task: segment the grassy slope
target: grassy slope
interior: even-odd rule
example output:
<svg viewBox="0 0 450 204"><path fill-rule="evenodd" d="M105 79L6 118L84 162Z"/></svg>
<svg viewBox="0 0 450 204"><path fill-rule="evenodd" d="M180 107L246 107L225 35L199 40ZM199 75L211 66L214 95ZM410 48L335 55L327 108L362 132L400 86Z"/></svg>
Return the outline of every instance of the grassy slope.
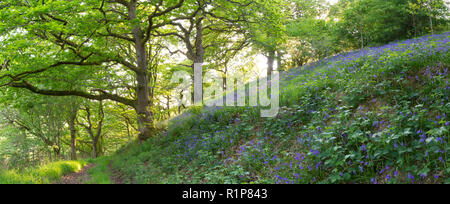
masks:
<svg viewBox="0 0 450 204"><path fill-rule="evenodd" d="M49 184L58 181L61 177L70 173L74 173L80 171L86 164L86 162L80 161L63 161L57 162L52 163L36 168L29 169L24 171L20 172L14 170L4 171L0 171L0 184Z"/></svg>
<svg viewBox="0 0 450 204"><path fill-rule="evenodd" d="M217 108L206 111L194 107L177 120L171 121L167 132L158 139L140 145L134 144L119 151L113 158L113 166L128 177L128 182L139 183L449 183L450 166L449 149L449 116L450 112L448 70L450 66L449 38L448 34L429 36L337 56L316 64L293 70L283 75L281 87L281 112L277 118L267 119L259 117L259 109L247 107L241 108Z"/></svg>

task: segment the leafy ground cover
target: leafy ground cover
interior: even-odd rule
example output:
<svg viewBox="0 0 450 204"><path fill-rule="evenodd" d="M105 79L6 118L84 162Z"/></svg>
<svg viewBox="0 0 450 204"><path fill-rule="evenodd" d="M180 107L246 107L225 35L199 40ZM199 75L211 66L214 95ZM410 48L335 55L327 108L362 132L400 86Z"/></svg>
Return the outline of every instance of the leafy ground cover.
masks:
<svg viewBox="0 0 450 204"><path fill-rule="evenodd" d="M158 138L140 145L132 144L122 149L114 156L112 165L126 176L125 181L131 183L354 183L450 183L449 148L449 94L448 69L450 65L450 33L432 35L339 55L283 74L281 85L281 111L277 118L259 118L259 108L246 107L240 108L230 107L209 109L193 108L178 119L171 121L167 131Z"/></svg>

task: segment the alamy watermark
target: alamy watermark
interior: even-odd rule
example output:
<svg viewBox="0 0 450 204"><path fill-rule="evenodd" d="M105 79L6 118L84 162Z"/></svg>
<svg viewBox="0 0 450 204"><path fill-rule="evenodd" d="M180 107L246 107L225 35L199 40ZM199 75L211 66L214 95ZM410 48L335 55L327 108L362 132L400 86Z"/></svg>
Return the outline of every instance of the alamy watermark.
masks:
<svg viewBox="0 0 450 204"><path fill-rule="evenodd" d="M248 91L246 90L244 74L239 71L225 77L217 76L214 71L208 71L203 75L203 63L196 63L194 66L194 82L192 82L192 77L188 72L182 71L175 72L172 77L171 83L180 83L176 89L178 93L176 94L178 103L188 106L189 102L194 98L194 105L204 105L209 107L236 106L242 107L247 105L246 102L248 98L248 106L255 107L261 107L261 117L276 117L279 112L279 99L280 77L278 71L272 71L270 77L266 78L256 79L255 81L248 83ZM204 87L204 78L211 86ZM224 80L226 80L226 90L224 90ZM192 83L194 88L192 97Z"/></svg>

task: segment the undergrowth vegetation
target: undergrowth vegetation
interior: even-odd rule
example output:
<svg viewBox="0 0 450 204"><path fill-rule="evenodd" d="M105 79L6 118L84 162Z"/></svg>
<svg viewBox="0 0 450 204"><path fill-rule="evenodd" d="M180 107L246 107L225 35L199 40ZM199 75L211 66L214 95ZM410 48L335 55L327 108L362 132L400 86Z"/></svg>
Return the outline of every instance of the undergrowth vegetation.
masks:
<svg viewBox="0 0 450 204"><path fill-rule="evenodd" d="M58 181L61 177L70 173L74 173L80 171L87 163L83 161L61 161L59 162L49 163L49 164L36 168L31 168L27 170L20 171L14 170L8 170L0 171L0 184L49 184Z"/></svg>
<svg viewBox="0 0 450 204"><path fill-rule="evenodd" d="M120 170L127 178L129 183L336 183L450 183L449 132L450 95L448 71L450 64L450 32L394 43L387 45L339 55L318 63L295 69L282 74L281 91L281 109L277 118L260 118L259 108L245 107L236 108L230 107L209 109L193 108L178 119L171 121L167 131L159 137L140 145L132 144L119 151L113 158L113 167Z"/></svg>
<svg viewBox="0 0 450 204"><path fill-rule="evenodd" d="M112 175L111 171L109 167L110 163L110 161L108 157L100 157L89 162L97 164L89 170L90 179L89 184L114 184L111 180L111 175Z"/></svg>

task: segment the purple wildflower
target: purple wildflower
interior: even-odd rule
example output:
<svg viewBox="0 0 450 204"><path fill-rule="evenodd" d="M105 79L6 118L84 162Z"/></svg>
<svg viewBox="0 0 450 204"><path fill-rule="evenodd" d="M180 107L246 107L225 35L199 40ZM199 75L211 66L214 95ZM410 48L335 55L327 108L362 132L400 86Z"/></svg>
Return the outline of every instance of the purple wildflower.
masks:
<svg viewBox="0 0 450 204"><path fill-rule="evenodd" d="M389 173L387 176L386 174L386 178L389 182L391 179L391 175Z"/></svg>
<svg viewBox="0 0 450 204"><path fill-rule="evenodd" d="M408 173L408 179L409 179L414 182L414 176L412 174Z"/></svg>
<svg viewBox="0 0 450 204"><path fill-rule="evenodd" d="M374 184L378 184L377 179L375 178L371 178L371 183Z"/></svg>
<svg viewBox="0 0 450 204"><path fill-rule="evenodd" d="M365 145L361 145L360 147L361 151L366 151L367 150Z"/></svg>

